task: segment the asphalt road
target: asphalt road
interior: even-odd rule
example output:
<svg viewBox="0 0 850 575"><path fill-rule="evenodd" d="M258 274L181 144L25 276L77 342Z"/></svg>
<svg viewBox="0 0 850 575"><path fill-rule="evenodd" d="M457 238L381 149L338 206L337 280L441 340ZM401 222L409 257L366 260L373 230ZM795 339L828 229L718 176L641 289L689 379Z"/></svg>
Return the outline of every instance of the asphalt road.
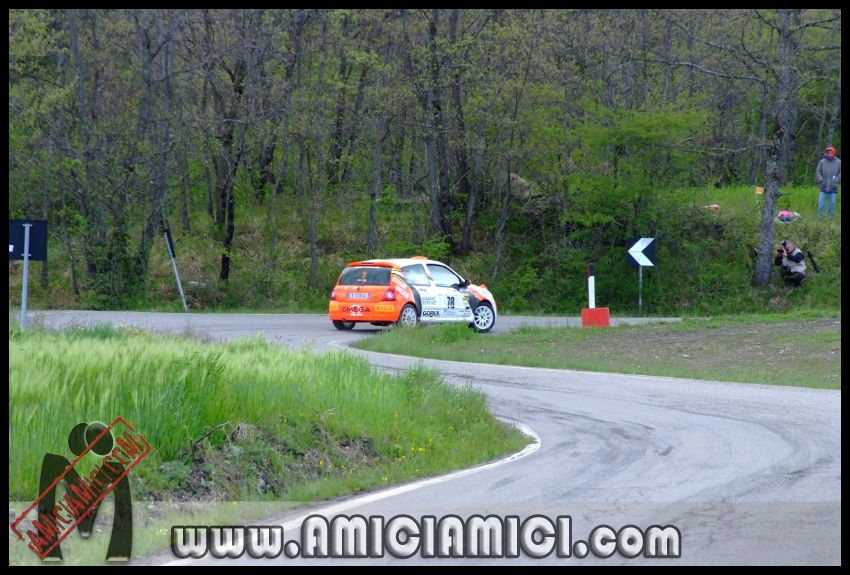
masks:
<svg viewBox="0 0 850 575"><path fill-rule="evenodd" d="M384 558L348 560L356 563L407 564L441 562L447 564L527 563L554 564L763 564L780 565L841 564L841 392L772 386L448 362L426 360L452 381L481 388L488 396L493 410L504 418L528 426L539 438L539 446L524 457L436 482L409 485L404 488L314 506L313 511L326 514L329 520L336 514L392 517L403 513L414 517L456 515L464 519L474 515L520 516L570 516L573 557L533 559L522 554L518 559L423 559L418 554L409 559ZM29 318L51 326L108 321L164 330L199 330L222 339L263 332L268 340L294 347L306 345L320 351L338 349L377 330L357 328L351 332L337 332L324 315L231 315L94 312L48 312ZM576 556L595 527L609 525L615 532L630 524L644 531L651 526L675 526L681 535L681 558L671 559L626 558L618 552L607 558ZM577 325L577 318L526 318L500 316L494 333L522 325ZM381 369L398 370L422 360L357 351ZM307 509L270 519L265 525L284 525L286 539L301 540L296 527ZM341 563L341 559L288 559L282 554L274 563ZM139 563L174 563L173 555L164 554ZM261 562L246 556L228 561L246 564ZM207 564L216 561L208 555L199 561L176 561Z"/></svg>

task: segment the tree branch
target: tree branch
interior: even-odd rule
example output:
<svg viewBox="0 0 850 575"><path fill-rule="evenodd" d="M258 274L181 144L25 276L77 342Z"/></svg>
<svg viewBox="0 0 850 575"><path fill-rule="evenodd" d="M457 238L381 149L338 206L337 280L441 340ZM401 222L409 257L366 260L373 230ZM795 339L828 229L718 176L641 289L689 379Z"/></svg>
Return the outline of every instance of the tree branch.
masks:
<svg viewBox="0 0 850 575"><path fill-rule="evenodd" d="M801 50L808 51L826 51L841 50L841 44L836 46L815 46L805 47Z"/></svg>
<svg viewBox="0 0 850 575"><path fill-rule="evenodd" d="M675 61L674 65L689 67L710 75L730 79L748 80L760 83L764 83L765 79L752 76L746 76L742 75L725 73L714 70L689 62Z"/></svg>

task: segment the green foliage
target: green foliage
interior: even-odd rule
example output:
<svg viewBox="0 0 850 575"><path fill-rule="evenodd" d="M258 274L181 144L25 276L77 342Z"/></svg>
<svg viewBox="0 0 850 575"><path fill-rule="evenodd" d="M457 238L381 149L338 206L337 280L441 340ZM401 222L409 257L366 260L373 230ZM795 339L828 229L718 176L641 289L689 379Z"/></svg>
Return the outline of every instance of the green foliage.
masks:
<svg viewBox="0 0 850 575"><path fill-rule="evenodd" d="M763 180L777 81L777 11L651 12L639 11L525 10L403 13L337 9L303 21L295 9L266 10L248 27L242 10L220 10L195 19L179 11L20 10L10 11L9 150L9 211L12 218L48 218L50 243L47 285L32 283L31 306L106 309L180 309L179 295L158 227L168 221L177 244L177 261L190 309L323 310L328 290L345 264L358 259L419 254L441 260L491 286L505 311L576 313L586 304L585 266L596 263L598 302L632 314L638 309L635 270L625 266L624 242L632 236L658 237L658 267L644 270L643 311L652 314L686 314L801 306L840 306L840 223L813 222L813 171L825 143L840 146L839 59L835 50L801 50L808 56L788 62L805 91L790 90L796 115L795 146L785 154L779 207L805 215L790 228L824 265L801 291L775 301L780 285L753 290L748 246L758 244L759 218L752 185ZM840 43L840 12L809 8L796 14L800 48ZM752 52L744 56L684 36L708 33L742 39ZM233 201L234 243L227 252L220 194ZM171 30L164 45L144 41L138 30ZM21 284L18 264L10 264L10 291L15 302ZM731 77L725 78L668 62L697 63ZM219 282L223 254L230 257L230 280ZM367 246L375 185L374 246ZM719 214L702 209L721 204Z"/></svg>

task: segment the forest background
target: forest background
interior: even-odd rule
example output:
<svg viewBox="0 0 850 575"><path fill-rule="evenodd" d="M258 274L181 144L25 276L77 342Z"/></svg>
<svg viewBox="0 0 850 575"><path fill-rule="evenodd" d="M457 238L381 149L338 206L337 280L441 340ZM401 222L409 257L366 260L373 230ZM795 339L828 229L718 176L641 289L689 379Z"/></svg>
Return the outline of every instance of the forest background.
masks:
<svg viewBox="0 0 850 575"><path fill-rule="evenodd" d="M816 221L815 166L827 144L841 150L841 10L71 10L10 10L9 30L9 219L46 219L49 223L49 261L35 267L29 301L36 307L107 309L182 309L162 233L169 227L191 309L322 310L340 270L351 260L420 254L444 260L465 276L490 286L504 311L576 314L587 305L586 266L595 263L597 304L624 315L637 310L637 272L626 264L625 241L631 237L657 237L657 267L643 269L643 311L650 314L690 315L760 311L794 306L840 308L840 207L837 222ZM772 257L778 232L813 252L820 266L800 291L787 292L774 273ZM805 217L781 230L773 223L778 209L798 210ZM10 261L10 305L20 300L21 266Z"/></svg>

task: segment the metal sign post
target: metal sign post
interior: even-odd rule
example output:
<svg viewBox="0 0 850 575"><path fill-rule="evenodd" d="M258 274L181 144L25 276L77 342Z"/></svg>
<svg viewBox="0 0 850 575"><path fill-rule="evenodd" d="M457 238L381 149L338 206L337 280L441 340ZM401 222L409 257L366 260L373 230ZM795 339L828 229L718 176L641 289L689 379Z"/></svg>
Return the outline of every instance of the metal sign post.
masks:
<svg viewBox="0 0 850 575"><path fill-rule="evenodd" d="M642 315L642 268L645 266L653 267L655 264L655 238L629 238L627 242L627 264L639 267L639 315Z"/></svg>
<svg viewBox="0 0 850 575"><path fill-rule="evenodd" d="M165 239L167 246L173 269L176 279L178 288L185 311L188 313L188 309L177 268L172 238L169 229L164 230Z"/></svg>
<svg viewBox="0 0 850 575"><path fill-rule="evenodd" d="M23 223L24 231L23 272L22 302L21 319L21 329L26 330L27 291L28 293L28 272L29 256L30 230L33 224Z"/></svg>
<svg viewBox="0 0 850 575"><path fill-rule="evenodd" d="M47 220L9 220L9 260L23 260L22 296L21 325L22 330L26 328L27 299L28 291L28 275L29 261L47 261Z"/></svg>
<svg viewBox="0 0 850 575"><path fill-rule="evenodd" d="M639 316L642 316L642 270L643 266L639 265Z"/></svg>

